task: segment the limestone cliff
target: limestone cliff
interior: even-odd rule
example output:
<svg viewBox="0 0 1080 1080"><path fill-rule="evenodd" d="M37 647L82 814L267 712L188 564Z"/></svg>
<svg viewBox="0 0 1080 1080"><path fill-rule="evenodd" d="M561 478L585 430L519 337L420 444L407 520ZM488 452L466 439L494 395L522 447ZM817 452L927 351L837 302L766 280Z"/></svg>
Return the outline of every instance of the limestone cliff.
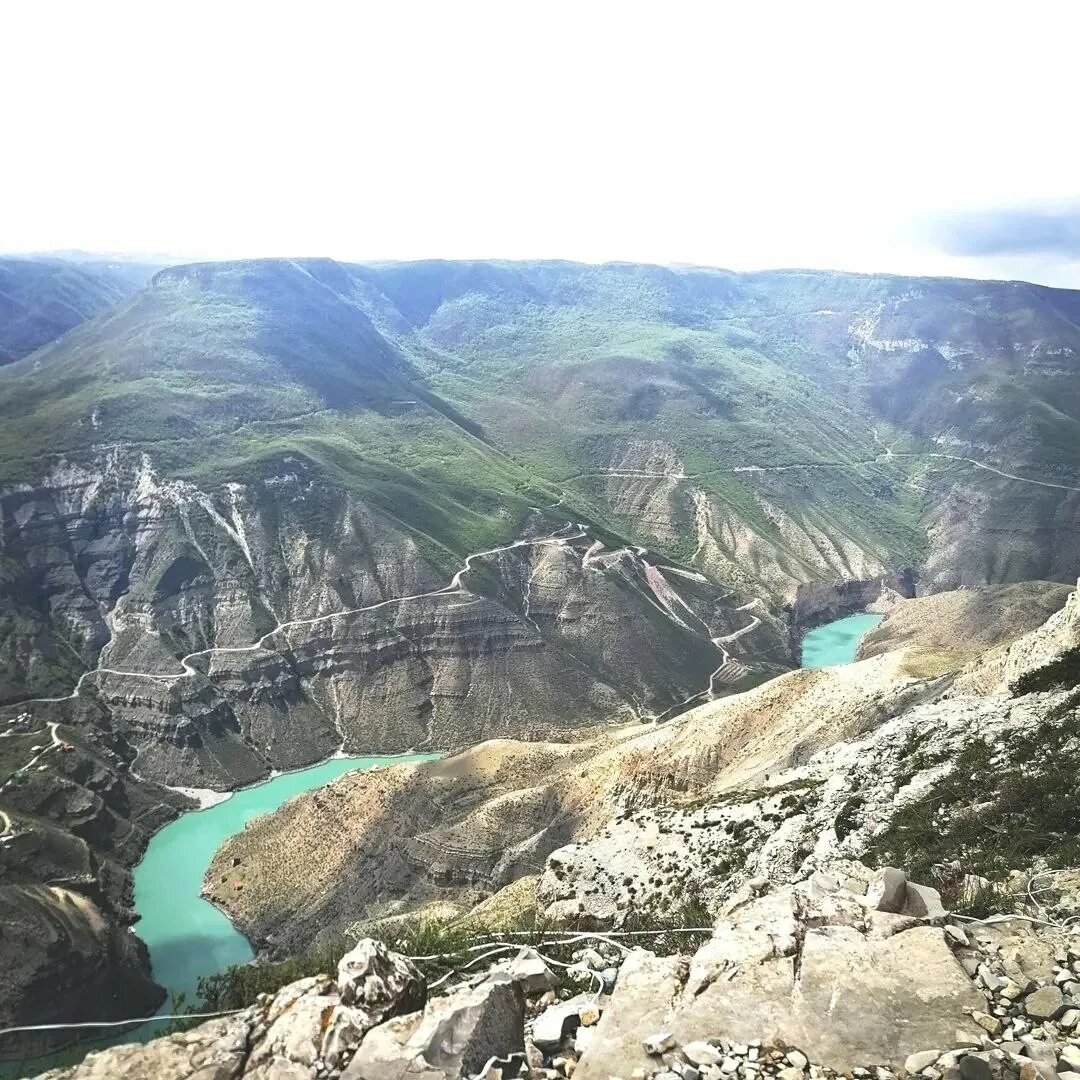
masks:
<svg viewBox="0 0 1080 1080"><path fill-rule="evenodd" d="M267 981L269 991L181 1034L93 1053L80 1065L50 1072L41 1080L240 1080L401 1080L465 1080L492 1076L600 1080L624 1074L646 1080L700 1076L708 1080L834 1080L838 1077L936 1077L953 1068L957 1077L1070 1077L1080 1058L1075 1006L1080 1002L1080 948L1066 927L1007 920L986 926L949 917L936 892L893 867L877 872L850 862L838 873L817 872L791 886L759 881L754 893L731 904L713 926L683 927L685 934L642 930L634 941L613 933L520 934L515 942L499 935L440 955L403 956L370 937L362 939L337 962L336 977L325 970L289 983Z"/></svg>

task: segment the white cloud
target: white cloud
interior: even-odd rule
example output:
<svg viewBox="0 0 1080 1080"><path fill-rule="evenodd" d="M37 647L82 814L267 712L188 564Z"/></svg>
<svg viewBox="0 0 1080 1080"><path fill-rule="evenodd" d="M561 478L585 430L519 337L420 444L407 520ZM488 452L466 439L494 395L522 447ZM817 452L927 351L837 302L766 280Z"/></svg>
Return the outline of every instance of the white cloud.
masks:
<svg viewBox="0 0 1080 1080"><path fill-rule="evenodd" d="M1009 261L955 258L933 250L922 223L941 213L1073 197L1080 181L1080 145L1072 135L1080 9L1070 2L929 4L601 2L399 3L61 3L39 0L0 11L0 93L5 104L5 163L0 173L0 249L163 250L196 257L325 253L339 258L548 257L690 262L746 268L781 265L1010 275ZM1071 273L1056 262L1041 270L1046 281Z"/></svg>

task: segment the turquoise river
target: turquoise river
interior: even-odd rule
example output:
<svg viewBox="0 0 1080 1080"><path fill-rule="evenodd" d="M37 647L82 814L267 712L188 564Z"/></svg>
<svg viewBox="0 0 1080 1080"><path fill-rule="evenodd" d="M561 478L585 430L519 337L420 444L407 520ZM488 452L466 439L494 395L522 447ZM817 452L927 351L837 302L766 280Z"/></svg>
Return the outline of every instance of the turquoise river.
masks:
<svg viewBox="0 0 1080 1080"><path fill-rule="evenodd" d="M154 835L143 859L134 870L135 908L140 917L136 929L149 948L154 979L173 995L183 994L189 1003L197 999L197 978L252 959L250 944L221 911L201 897L203 878L215 851L256 816L273 811L292 796L321 787L345 772L393 763L432 760L437 754L390 757L343 757L285 774L236 793L208 809L186 813ZM861 637L880 622L882 616L866 613L839 619L809 631L802 642L802 667L816 668L852 662Z"/></svg>
<svg viewBox="0 0 1080 1080"><path fill-rule="evenodd" d="M222 912L200 895L204 876L215 851L256 816L271 812L295 795L320 787L347 772L378 766L436 759L438 753L395 756L334 758L317 765L284 774L231 795L208 809L187 812L153 836L144 857L134 870L134 906L140 917L135 930L149 948L153 978L173 996L183 994L190 1005L197 999L197 978L252 959L252 946ZM165 1002L164 1011L171 1011L171 1002Z"/></svg>
<svg viewBox="0 0 1080 1080"><path fill-rule="evenodd" d="M801 657L801 667L815 669L853 662L859 643L863 636L878 625L884 617L880 614L863 613L832 621L807 632L803 639Z"/></svg>
<svg viewBox="0 0 1080 1080"><path fill-rule="evenodd" d="M189 1003L196 999L197 978L252 959L252 947L225 915L201 896L203 878L215 851L256 816L273 811L291 797L322 786L345 772L398 762L432 760L437 754L390 757L336 758L311 767L284 774L239 792L207 809L185 813L154 836L141 863L134 870L135 908L140 917L136 929L149 948L154 979L173 995L183 994ZM861 637L880 622L882 616L866 613L839 619L809 631L803 640L802 667L816 668L852 662Z"/></svg>

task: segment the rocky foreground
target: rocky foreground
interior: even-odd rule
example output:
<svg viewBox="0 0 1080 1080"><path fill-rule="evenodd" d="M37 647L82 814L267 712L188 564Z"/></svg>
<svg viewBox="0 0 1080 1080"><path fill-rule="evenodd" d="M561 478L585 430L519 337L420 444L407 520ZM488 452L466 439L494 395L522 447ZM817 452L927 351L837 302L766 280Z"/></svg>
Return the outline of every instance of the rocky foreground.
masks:
<svg viewBox="0 0 1080 1080"><path fill-rule="evenodd" d="M336 974L302 979L244 1009L150 1044L118 1047L93 1054L77 1067L44 1074L50 1080L233 1080L240 1077L274 1080L512 1077L646 1080L823 1080L840 1075L865 1080L918 1076L933 1080L1075 1080L1080 1074L1080 929L1022 917L957 920L943 910L938 893L889 868L873 873L855 864L818 872L793 886L772 889L765 881L731 904L700 949L664 956L636 946L633 936L569 933L536 948L492 941L478 950L499 958L477 975L462 970L452 990L435 994L412 960L366 938L341 959ZM561 943L580 946L569 966L541 955Z"/></svg>

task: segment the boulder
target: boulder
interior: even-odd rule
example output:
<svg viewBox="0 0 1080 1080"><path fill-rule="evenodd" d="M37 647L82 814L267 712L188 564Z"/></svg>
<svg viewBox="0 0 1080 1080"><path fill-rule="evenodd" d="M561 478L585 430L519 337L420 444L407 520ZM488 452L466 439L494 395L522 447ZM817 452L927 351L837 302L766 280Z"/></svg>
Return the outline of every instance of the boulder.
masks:
<svg viewBox="0 0 1080 1080"><path fill-rule="evenodd" d="M1027 1015L1036 1020L1048 1020L1053 1019L1061 1012L1065 1011L1065 1002L1061 989L1057 986L1052 985L1042 987L1029 994L1022 1002Z"/></svg>
<svg viewBox="0 0 1080 1080"><path fill-rule="evenodd" d="M987 1013L990 1004L959 967L942 929L900 921L889 935L873 932L865 907L849 905L847 890L830 891L823 880L813 887L782 890L756 899L729 913L690 962L685 978L679 960L635 951L626 961L595 1037L578 1064L575 1080L605 1080L651 1066L641 1042L641 1032L670 1032L681 1047L718 1037L740 1045L759 1040L766 1045L798 1047L813 1061L845 1073L870 1061L900 1071L908 1057L929 1047L979 1046L985 1032L972 1018L972 1012Z"/></svg>
<svg viewBox="0 0 1080 1080"><path fill-rule="evenodd" d="M649 1056L659 1056L675 1047L676 1043L674 1037L668 1032L658 1032L646 1037L643 1041L643 1047Z"/></svg>
<svg viewBox="0 0 1080 1080"><path fill-rule="evenodd" d="M657 1033L644 1036L652 1050L668 1046L671 1038L669 1025L674 1005L682 991L687 977L685 962L676 957L660 957L641 949L634 949L623 962L616 988L574 1073L575 1080L607 1080L611 1076L630 1077L637 1067L647 1076L656 1070L657 1060L643 1044L643 1033Z"/></svg>
<svg viewBox="0 0 1080 1080"><path fill-rule="evenodd" d="M958 1062L958 1069L963 1080L994 1080L994 1074L990 1063L986 1058L976 1055L966 1055Z"/></svg>
<svg viewBox="0 0 1080 1080"><path fill-rule="evenodd" d="M869 1061L899 1068L911 1053L930 1046L952 1047L964 1040L978 1045L981 1030L970 1018L971 1011L987 1009L987 1002L964 975L938 929L918 926L882 940L869 939L850 926L827 926L807 931L801 951L756 966L740 968L731 979L713 984L678 1009L671 1030L684 1040L706 1031L744 1042L757 1038L770 1043L799 1046L811 1059L843 1072Z"/></svg>
<svg viewBox="0 0 1080 1080"><path fill-rule="evenodd" d="M434 1080L448 1080L480 1074L491 1061L508 1061L514 1057L524 1060L524 997L521 987L506 971L497 971L479 985L460 989L446 996L429 1000L423 1012L394 1018L370 1031L342 1075L343 1080Z"/></svg>
<svg viewBox="0 0 1080 1080"><path fill-rule="evenodd" d="M518 955L511 960L497 966L497 969L505 969L520 986L527 996L538 994L553 988L557 985L558 980L545 961L533 948L523 948Z"/></svg>
<svg viewBox="0 0 1080 1080"><path fill-rule="evenodd" d="M202 1080L231 1080L242 1075L249 1039L257 1017L256 1009L247 1009L234 1016L206 1022L186 1033L156 1039L145 1045L133 1044L114 1047L91 1053L79 1065L47 1074L50 1080L161 1080L181 1077Z"/></svg>
<svg viewBox="0 0 1080 1080"><path fill-rule="evenodd" d="M683 1055L695 1066L718 1065L724 1060L724 1054L708 1042L701 1040L696 1040L681 1047Z"/></svg>
<svg viewBox="0 0 1080 1080"><path fill-rule="evenodd" d="M879 870L867 890L865 902L872 910L924 920L944 918L947 914L942 904L938 890L910 881L904 871L893 867L885 867Z"/></svg>
<svg viewBox="0 0 1080 1080"><path fill-rule="evenodd" d="M543 1051L550 1053L559 1047L565 1037L574 1031L581 1022L580 1016L581 1010L595 1006L595 994L581 993L565 1001L557 1002L549 1006L533 1020L531 1035L533 1042Z"/></svg>
<svg viewBox="0 0 1080 1080"><path fill-rule="evenodd" d="M426 996L426 984L418 969L405 957L389 950L380 942L370 938L360 940L338 963L337 985L343 1005L357 1005L369 1016L372 1027L391 1016L422 1009Z"/></svg>
<svg viewBox="0 0 1080 1080"><path fill-rule="evenodd" d="M904 910L907 877L904 871L891 867L885 867L880 870L866 892L868 905L879 911L899 914Z"/></svg>
<svg viewBox="0 0 1080 1080"><path fill-rule="evenodd" d="M905 1059L903 1071L909 1074L915 1074L932 1065L942 1056L942 1052L938 1050L926 1050L912 1053Z"/></svg>
<svg viewBox="0 0 1080 1080"><path fill-rule="evenodd" d="M927 886L908 881L905 888L905 896L904 907L901 913L918 918L928 920L944 918L947 914L937 890Z"/></svg>
<svg viewBox="0 0 1080 1080"><path fill-rule="evenodd" d="M338 1007L339 999L333 982L328 976L316 976L299 980L279 990L265 1012L265 1032L256 1039L248 1057L245 1073L261 1079L264 1075L303 1076L301 1069L310 1072L321 1057L326 1018Z"/></svg>

